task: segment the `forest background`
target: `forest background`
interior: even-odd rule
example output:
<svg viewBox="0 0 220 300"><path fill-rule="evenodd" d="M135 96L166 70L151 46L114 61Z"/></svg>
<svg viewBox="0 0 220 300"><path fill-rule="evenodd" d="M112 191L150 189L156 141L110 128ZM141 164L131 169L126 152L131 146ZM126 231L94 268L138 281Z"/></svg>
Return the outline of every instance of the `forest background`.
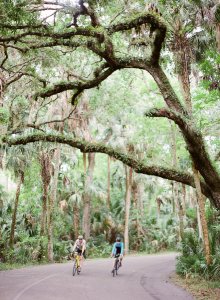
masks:
<svg viewBox="0 0 220 300"><path fill-rule="evenodd" d="M154 3L147 1L50 1L0 0L0 120L1 142L0 235L0 254L1 264L52 261L62 261L68 258L74 241L79 234L83 234L88 242L88 253L89 257L108 256L117 235L122 236L125 244L125 252L155 252L163 250L177 250L182 252L177 263L177 272L183 275L202 275L209 279L217 279L220 274L220 147L219 136L220 124L220 6L218 1L198 0L171 1L159 0Z"/></svg>

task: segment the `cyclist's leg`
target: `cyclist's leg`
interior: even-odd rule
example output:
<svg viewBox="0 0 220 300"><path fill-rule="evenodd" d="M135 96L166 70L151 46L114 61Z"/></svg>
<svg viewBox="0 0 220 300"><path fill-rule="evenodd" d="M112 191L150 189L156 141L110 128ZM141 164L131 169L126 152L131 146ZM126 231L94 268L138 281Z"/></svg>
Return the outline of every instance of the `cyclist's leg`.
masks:
<svg viewBox="0 0 220 300"><path fill-rule="evenodd" d="M122 265L123 255L121 254L119 258L120 260L120 266L119 264L120 268Z"/></svg>
<svg viewBox="0 0 220 300"><path fill-rule="evenodd" d="M112 257L114 258L113 265L113 271L115 268L115 266L116 254Z"/></svg>
<svg viewBox="0 0 220 300"><path fill-rule="evenodd" d="M114 262L113 269L116 269L116 263L118 256L119 258L119 253L116 253L114 257L115 258Z"/></svg>
<svg viewBox="0 0 220 300"><path fill-rule="evenodd" d="M79 266L81 270L82 267L83 260L82 257L82 252L79 248L78 250L78 252L79 258L78 256L79 262Z"/></svg>
<svg viewBox="0 0 220 300"><path fill-rule="evenodd" d="M112 271L110 272L114 273L115 265L115 254L113 254L112 258L114 258L113 262Z"/></svg>

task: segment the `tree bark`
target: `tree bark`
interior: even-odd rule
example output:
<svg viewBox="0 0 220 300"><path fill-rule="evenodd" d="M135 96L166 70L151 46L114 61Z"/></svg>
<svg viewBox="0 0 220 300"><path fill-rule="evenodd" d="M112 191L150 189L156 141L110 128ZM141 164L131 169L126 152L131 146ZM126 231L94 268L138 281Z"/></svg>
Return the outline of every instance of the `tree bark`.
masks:
<svg viewBox="0 0 220 300"><path fill-rule="evenodd" d="M167 104L170 109L170 115L166 115L166 117L172 119L179 127L181 131L185 141L193 162L195 166L199 171L208 186L213 199L213 204L220 210L220 177L218 172L215 167L212 163L206 149L202 135L198 128L196 127L187 111L182 107L178 99L174 93L166 76L162 69L158 66L159 67L155 67L151 73L158 85L165 100ZM153 113L152 116L156 116Z"/></svg>
<svg viewBox="0 0 220 300"><path fill-rule="evenodd" d="M51 187L51 193L49 198L48 209L48 255L48 260L51 262L53 262L54 253L53 252L53 226L54 208L55 202L57 198L57 191L58 179L60 163L61 149L60 145L57 145L59 146L55 149L54 158L55 165L54 168L54 174Z"/></svg>
<svg viewBox="0 0 220 300"><path fill-rule="evenodd" d="M14 239L16 223L17 216L17 212L19 200L21 186L24 180L24 174L25 173L21 172L20 173L18 184L17 186L15 200L13 213L12 217L12 221L10 234L10 238L9 243L11 245L9 246L13 248L14 244Z"/></svg>
<svg viewBox="0 0 220 300"><path fill-rule="evenodd" d="M75 239L78 237L79 233L80 216L79 206L77 202L77 199L73 204L73 221L74 235Z"/></svg>
<svg viewBox="0 0 220 300"><path fill-rule="evenodd" d="M90 187L93 181L93 175L95 163L95 153L89 153L88 156L88 167L86 176L85 181L84 191L83 200L83 232L86 240L87 239L90 237L91 216L91 204L92 196L91 194Z"/></svg>
<svg viewBox="0 0 220 300"><path fill-rule="evenodd" d="M111 191L111 158L112 157L108 156L108 160L107 173L107 204L106 202L108 209L110 209L111 201L111 193L110 195Z"/></svg>
<svg viewBox="0 0 220 300"><path fill-rule="evenodd" d="M202 195L200 183L199 174L198 170L194 169L194 175L196 188L197 198L199 209L201 220L201 224L204 242L204 248L207 265L210 265L212 262L210 247L208 232L208 227L205 215L205 205L204 196Z"/></svg>
<svg viewBox="0 0 220 300"><path fill-rule="evenodd" d="M184 232L184 213L182 203L182 196L181 198L180 193L177 185L177 205L178 209L179 225L179 240L181 241L183 240Z"/></svg>
<svg viewBox="0 0 220 300"><path fill-rule="evenodd" d="M129 218L130 214L131 196L132 177L132 168L127 168L129 167L125 166L126 178L126 185L125 204L125 222L124 235L124 239L125 253L126 255L129 251Z"/></svg>
<svg viewBox="0 0 220 300"><path fill-rule="evenodd" d="M136 243L136 249L134 250L138 251L139 250L140 242L140 236L141 232L140 227L140 209L138 187L138 182L136 178L137 177L133 177L132 187L133 202L133 206L135 215L135 219L136 231L137 235L135 245Z"/></svg>
<svg viewBox="0 0 220 300"><path fill-rule="evenodd" d="M182 200L183 198L182 202L183 212L184 216L186 216L186 187L183 183L182 186Z"/></svg>
<svg viewBox="0 0 220 300"><path fill-rule="evenodd" d="M199 174L199 169L200 165L194 163L192 167L194 176L196 190L198 206L199 206L199 213L200 217L203 236L204 247L207 265L210 265L211 263L210 247L208 233L208 228L206 219L205 214L205 204L202 193L201 188ZM190 59L188 59L188 55L184 49L184 47L180 47L177 58L178 58L180 64L179 73L179 80L182 87L185 102L188 113L191 119L192 115L192 107L190 87ZM180 46L186 44L187 40L185 37L186 40L181 40L180 42ZM197 147L199 146L198 144Z"/></svg>
<svg viewBox="0 0 220 300"><path fill-rule="evenodd" d="M42 208L41 221L41 226L40 233L42 236L46 234L46 227L47 221L46 219L47 215L47 211L48 193L51 176L51 163L49 155L47 152L41 152L39 158L41 166L41 175L43 186Z"/></svg>

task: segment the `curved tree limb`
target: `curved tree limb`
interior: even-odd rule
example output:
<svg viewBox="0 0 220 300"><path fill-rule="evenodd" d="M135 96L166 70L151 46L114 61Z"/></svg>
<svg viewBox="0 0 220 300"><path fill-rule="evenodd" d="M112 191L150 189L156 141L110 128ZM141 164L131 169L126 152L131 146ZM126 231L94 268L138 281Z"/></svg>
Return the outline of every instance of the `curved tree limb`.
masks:
<svg viewBox="0 0 220 300"><path fill-rule="evenodd" d="M81 82L80 81L70 82L62 82L53 86L53 87L46 89L34 95L35 98L40 97L44 98L47 97L60 93L67 90L76 90L72 98L72 104L74 104L77 96L83 91L86 89L89 89L97 86L114 72L116 70L113 68L108 68L108 69L102 72L98 77L86 82L85 81Z"/></svg>
<svg viewBox="0 0 220 300"><path fill-rule="evenodd" d="M90 153L95 152L100 153L104 153L119 160L125 164L133 168L136 173L138 173L160 177L165 179L172 180L183 183L190 186L195 187L194 183L194 179L192 175L188 173L169 168L162 167L153 165L147 165L144 161L133 158L131 155L127 154L113 148L102 143L94 142L88 142L81 139L71 137L58 134L33 134L29 135L14 137L4 137L2 141L10 146L15 145L27 145L25 144L41 141L48 142L52 142L65 144L78 149L85 153ZM208 198L212 200L212 196L207 185L202 180L202 191Z"/></svg>

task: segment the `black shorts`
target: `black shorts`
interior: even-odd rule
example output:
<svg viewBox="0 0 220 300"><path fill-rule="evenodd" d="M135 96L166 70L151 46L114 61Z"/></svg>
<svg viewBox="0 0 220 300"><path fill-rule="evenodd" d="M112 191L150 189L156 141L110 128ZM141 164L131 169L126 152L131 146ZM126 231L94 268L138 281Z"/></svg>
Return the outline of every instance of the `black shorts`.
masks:
<svg viewBox="0 0 220 300"><path fill-rule="evenodd" d="M80 255L82 254L82 250L78 248L76 248L75 251L76 252ZM84 250L83 255L84 258L86 258L86 252L85 254L86 250Z"/></svg>
<svg viewBox="0 0 220 300"><path fill-rule="evenodd" d="M113 256L116 258L120 256L122 254L118 253L117 253Z"/></svg>

